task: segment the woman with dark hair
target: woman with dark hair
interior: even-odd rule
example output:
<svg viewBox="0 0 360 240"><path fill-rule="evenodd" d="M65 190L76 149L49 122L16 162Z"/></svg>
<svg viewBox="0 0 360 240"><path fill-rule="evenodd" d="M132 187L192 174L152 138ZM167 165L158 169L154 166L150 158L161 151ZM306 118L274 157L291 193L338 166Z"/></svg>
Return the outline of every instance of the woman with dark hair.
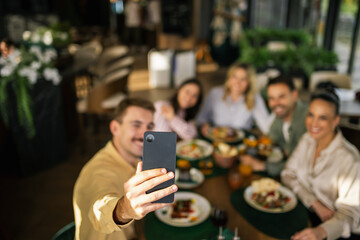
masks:
<svg viewBox="0 0 360 240"><path fill-rule="evenodd" d="M297 147L287 162L286 166L281 175L282 182L293 190L304 205L308 208L313 228L307 228L293 235L292 239L296 240L307 239L360 239L360 225L360 164L359 153L355 147L344 138L337 126L340 120L339 111L339 100L336 94L332 91L322 89L311 96L308 114L305 121L307 131L301 138Z"/></svg>
<svg viewBox="0 0 360 240"><path fill-rule="evenodd" d="M185 81L180 85L175 94L170 100L166 101L159 101L155 103L156 112L154 117L155 127L154 131L172 131L176 133L182 139L190 139L194 138L197 134L197 132L194 120L197 113L200 107L202 99L202 87L199 81L195 79L190 79Z"/></svg>

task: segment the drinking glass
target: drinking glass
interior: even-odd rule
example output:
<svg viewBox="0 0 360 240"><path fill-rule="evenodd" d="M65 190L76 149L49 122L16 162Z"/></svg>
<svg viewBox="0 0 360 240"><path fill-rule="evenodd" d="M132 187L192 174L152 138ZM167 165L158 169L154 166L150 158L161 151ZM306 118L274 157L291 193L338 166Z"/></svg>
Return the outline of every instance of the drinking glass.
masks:
<svg viewBox="0 0 360 240"><path fill-rule="evenodd" d="M238 167L234 167L232 168L231 168L228 174L228 180L230 187L234 190L235 190L241 187L243 183L244 180L243 177L238 170Z"/></svg>
<svg viewBox="0 0 360 240"><path fill-rule="evenodd" d="M217 208L213 208L211 215L211 220L214 225L218 227L224 227L226 224L228 220L228 216L226 211Z"/></svg>
<svg viewBox="0 0 360 240"><path fill-rule="evenodd" d="M214 208L212 210L211 216L211 220L213 224L214 225L218 227L219 227L219 234L217 239L220 240L220 239L223 240L225 239L223 235L222 236L223 228L224 226L225 228L228 219L228 215L227 215L226 211L220 209Z"/></svg>
<svg viewBox="0 0 360 240"><path fill-rule="evenodd" d="M239 166L239 171L242 176L246 177L250 177L252 174L253 170L251 165L249 165L241 163Z"/></svg>

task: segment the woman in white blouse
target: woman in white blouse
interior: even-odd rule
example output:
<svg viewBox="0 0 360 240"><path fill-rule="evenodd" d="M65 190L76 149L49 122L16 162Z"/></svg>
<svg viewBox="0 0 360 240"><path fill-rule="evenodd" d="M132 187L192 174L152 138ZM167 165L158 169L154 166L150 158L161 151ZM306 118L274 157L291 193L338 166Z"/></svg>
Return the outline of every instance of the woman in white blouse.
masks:
<svg viewBox="0 0 360 240"><path fill-rule="evenodd" d="M260 95L255 93L255 88L254 84L255 78L255 72L252 67L246 64L236 63L228 69L227 80L223 86L214 87L207 96L205 102L200 111L197 121L197 125L201 126L201 131L203 135L207 135L210 126L226 126L238 129L250 129L255 121L258 126L263 133L267 133L270 126L269 114L266 108L264 101Z"/></svg>
<svg viewBox="0 0 360 240"><path fill-rule="evenodd" d="M169 100L165 101L156 101L155 106L156 111L154 117L155 128L154 131L172 131L176 133L182 139L191 139L196 137L197 131L194 120L197 113L200 107L202 99L202 87L199 81L195 79L190 79L183 82L179 87L177 91L173 97Z"/></svg>
<svg viewBox="0 0 360 240"><path fill-rule="evenodd" d="M307 228L293 235L292 239L296 240L305 239L338 239L341 237L347 239L360 239L360 226L359 222L360 218L360 163L359 154L356 148L345 139L337 127L340 119L339 114L339 101L337 95L331 91L322 90L312 96L306 121L307 133L304 134L295 150L287 162L287 164L281 175L283 183L292 189L304 205L309 209L310 217L313 224L313 228Z"/></svg>

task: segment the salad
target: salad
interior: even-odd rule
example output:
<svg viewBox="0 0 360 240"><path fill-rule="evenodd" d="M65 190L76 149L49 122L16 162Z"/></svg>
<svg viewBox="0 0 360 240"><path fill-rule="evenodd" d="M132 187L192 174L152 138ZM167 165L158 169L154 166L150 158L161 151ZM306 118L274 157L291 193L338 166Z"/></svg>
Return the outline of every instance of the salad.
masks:
<svg viewBox="0 0 360 240"><path fill-rule="evenodd" d="M200 158L204 156L204 152L203 148L194 142L185 145L181 147L178 153L182 156L185 156L189 158Z"/></svg>
<svg viewBox="0 0 360 240"><path fill-rule="evenodd" d="M251 196L251 199L257 204L264 208L269 209L282 209L286 204L290 202L290 197L285 194L279 189L281 185L276 181L272 179L268 178L262 178L262 179L255 181L252 182L253 192Z"/></svg>
<svg viewBox="0 0 360 240"><path fill-rule="evenodd" d="M213 138L214 139L226 141L234 141L238 139L238 135L236 130L229 127L215 127L210 129L209 136Z"/></svg>
<svg viewBox="0 0 360 240"><path fill-rule="evenodd" d="M275 190L275 191L264 192L258 193L253 193L252 196L252 200L256 202L256 203L264 208L268 209L272 209L283 208L289 201L290 203L290 198L279 190Z"/></svg>

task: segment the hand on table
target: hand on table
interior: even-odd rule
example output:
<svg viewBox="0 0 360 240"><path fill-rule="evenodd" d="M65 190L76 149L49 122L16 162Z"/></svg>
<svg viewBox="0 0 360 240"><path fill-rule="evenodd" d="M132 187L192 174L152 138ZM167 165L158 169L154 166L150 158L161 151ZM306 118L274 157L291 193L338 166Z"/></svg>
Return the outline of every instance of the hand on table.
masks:
<svg viewBox="0 0 360 240"><path fill-rule="evenodd" d="M291 240L321 240L326 238L327 236L326 231L320 226L313 228L307 228L303 230L300 232L294 234L291 238Z"/></svg>
<svg viewBox="0 0 360 240"><path fill-rule="evenodd" d="M176 185L147 194L145 192L160 184L173 178L175 173L171 172L167 173L165 169L155 169L144 171L142 171L142 163L140 162L137 166L136 174L125 183L124 184L124 195L118 202L114 210L114 218L115 222L120 223L126 223L133 219L137 220L142 218L148 213L172 204L170 203L151 203L166 196L177 191L178 189Z"/></svg>
<svg viewBox="0 0 360 240"><path fill-rule="evenodd" d="M333 217L334 213L334 211L328 208L319 201L317 199L311 206L314 210L315 212L321 220L323 222L324 222L328 220Z"/></svg>
<svg viewBox="0 0 360 240"><path fill-rule="evenodd" d="M162 106L161 112L164 117L169 121L171 122L174 119L175 115L174 108L171 106L164 105L166 106Z"/></svg>
<svg viewBox="0 0 360 240"><path fill-rule="evenodd" d="M254 171L264 171L265 169L265 162L259 160L249 155L242 155L244 156L240 156L240 160L242 164L251 166Z"/></svg>

